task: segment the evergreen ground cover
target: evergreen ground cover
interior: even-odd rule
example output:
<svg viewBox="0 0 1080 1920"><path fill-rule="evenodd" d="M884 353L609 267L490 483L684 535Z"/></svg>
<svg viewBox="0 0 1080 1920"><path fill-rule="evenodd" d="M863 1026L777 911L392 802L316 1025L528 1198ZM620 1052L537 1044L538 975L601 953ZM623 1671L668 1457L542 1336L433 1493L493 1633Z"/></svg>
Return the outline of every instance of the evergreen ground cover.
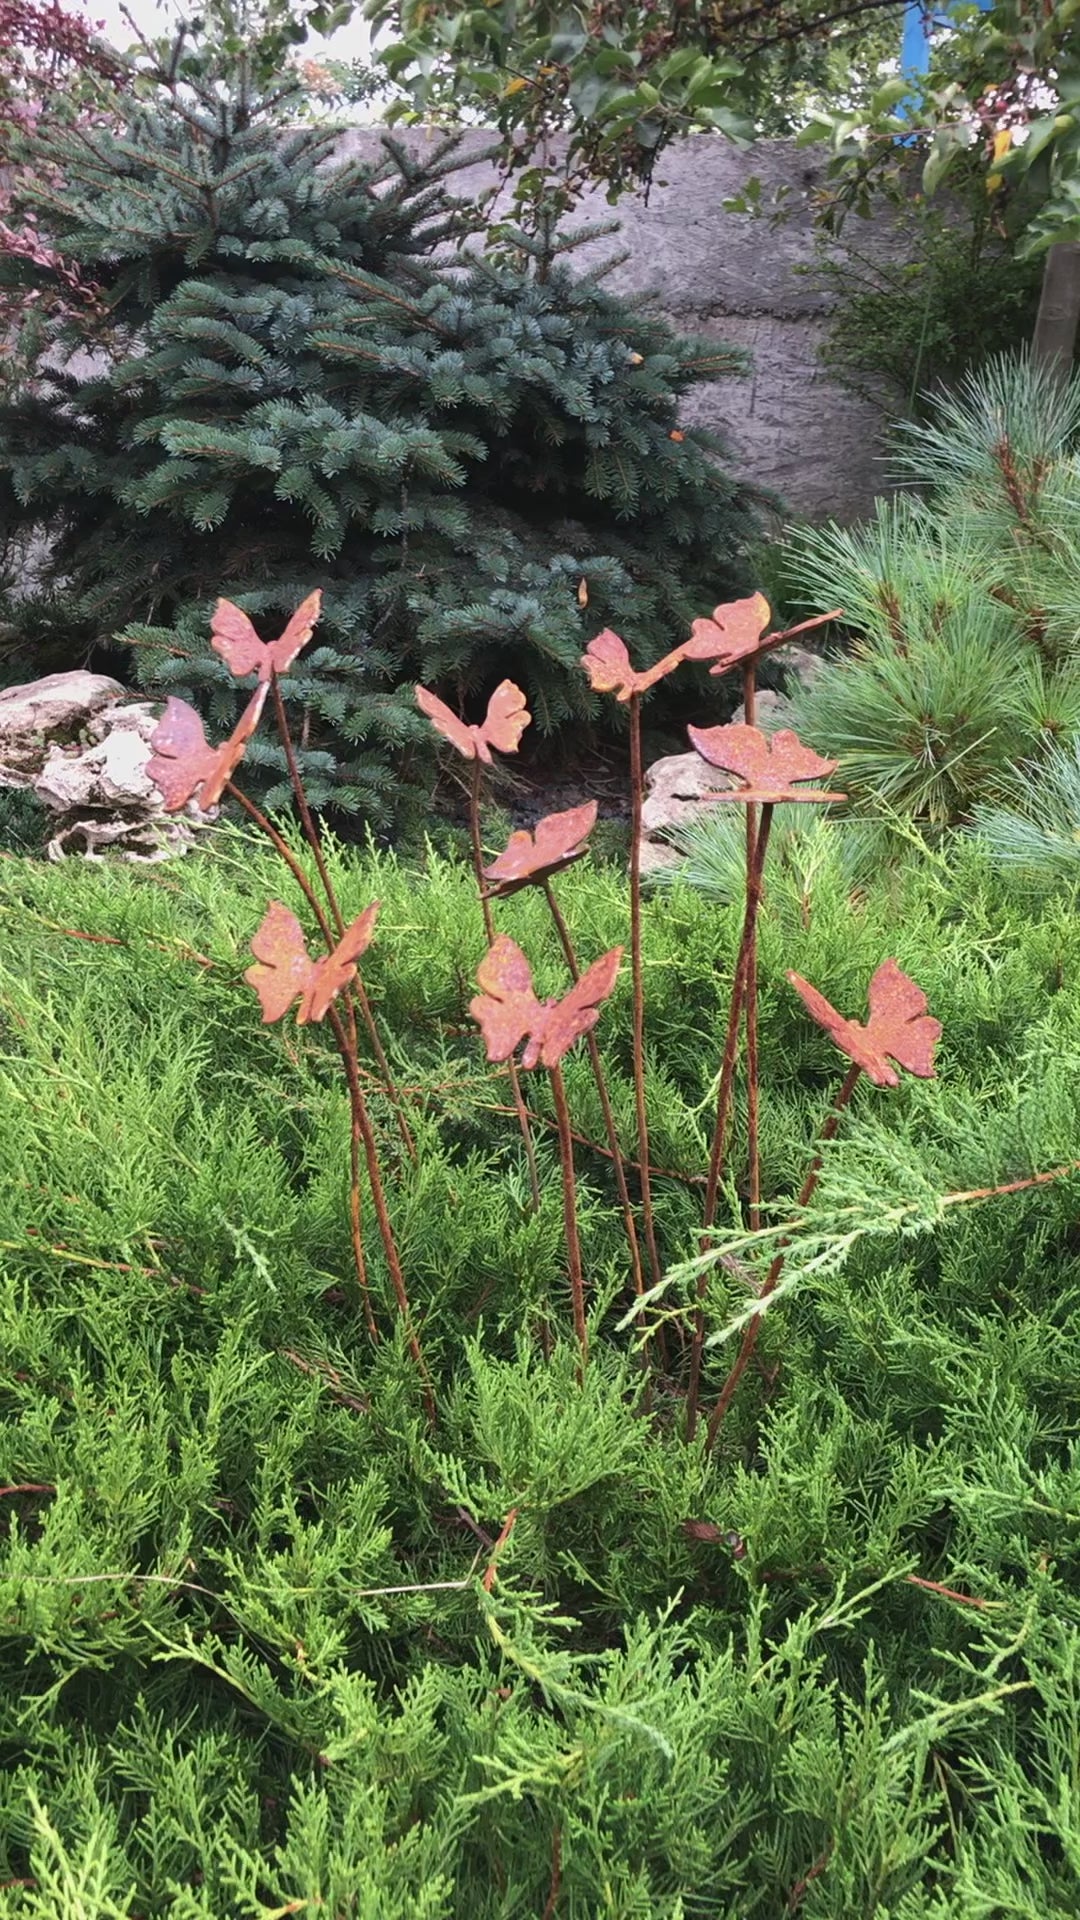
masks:
<svg viewBox="0 0 1080 1920"><path fill-rule="evenodd" d="M241 974L269 895L302 904L247 835L221 829L211 857L145 873L0 861L3 1255L3 1911L19 1916L425 1915L922 1916L1073 1915L1080 1890L1080 1630L1076 1177L982 1205L942 1206L942 1195L1025 1177L1076 1156L1080 1043L1080 928L1071 891L1026 900L969 839L853 884L849 826L824 821L784 840L760 923L764 1194L785 1215L837 1076L837 1057L783 979L792 966L853 1012L885 953L917 977L943 1027L938 1081L859 1091L788 1261L792 1288L765 1317L758 1355L712 1455L681 1437L678 1347L669 1388L642 1408L618 1208L604 1158L580 1149L581 1234L592 1309L592 1359L580 1385L569 1317L555 1146L537 1125L544 1203L534 1218L504 1077L487 1067L466 1010L485 942L468 866L331 850L345 911L384 902L365 973L419 1137L417 1165L396 1151L392 1114L372 1090L395 1225L440 1403L433 1432L400 1334L370 1348L352 1289L347 1215L348 1101L321 1030L263 1028ZM649 1081L658 1230L667 1262L692 1254L739 908L676 884L645 909ZM625 876L592 863L560 878L560 897L584 955L625 940ZM542 898L526 892L499 909L547 992L565 986ZM633 1136L626 978L596 1029L623 1133ZM602 1137L587 1060L565 1063L575 1125ZM710 1280L708 1326L720 1331L746 1303L731 1263ZM730 1364L723 1345L704 1356L713 1394ZM739 1225L734 1187L720 1221Z"/></svg>

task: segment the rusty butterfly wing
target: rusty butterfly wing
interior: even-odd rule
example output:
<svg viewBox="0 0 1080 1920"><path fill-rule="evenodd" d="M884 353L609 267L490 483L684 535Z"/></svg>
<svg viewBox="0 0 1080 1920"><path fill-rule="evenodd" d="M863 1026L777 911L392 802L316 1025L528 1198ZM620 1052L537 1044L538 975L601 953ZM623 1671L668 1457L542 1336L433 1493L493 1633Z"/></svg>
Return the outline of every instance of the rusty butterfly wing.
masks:
<svg viewBox="0 0 1080 1920"><path fill-rule="evenodd" d="M870 983L868 994L870 1014L866 1029L869 1040L882 1057L887 1056L916 1077L935 1078L934 1051L942 1030L941 1023L928 1013L928 1000L922 989L901 970L895 959L888 959L879 966Z"/></svg>
<svg viewBox="0 0 1080 1920"><path fill-rule="evenodd" d="M716 607L709 622L694 623L690 645L694 649L689 658L711 658L714 662L710 670L714 676L722 675L738 664L752 660L767 644L766 633L771 617L770 604L762 594L756 593L748 598Z"/></svg>
<svg viewBox="0 0 1080 1920"><path fill-rule="evenodd" d="M625 642L613 630L605 629L590 642L581 660L594 692L615 694L620 701L627 701L636 689L638 677L632 666Z"/></svg>
<svg viewBox="0 0 1080 1920"><path fill-rule="evenodd" d="M684 647L680 646L663 656L647 669L639 671L632 666L626 646L620 636L606 629L590 643L580 662L588 673L593 690L597 692L614 692L618 700L623 703L647 691L679 665L686 656Z"/></svg>
<svg viewBox="0 0 1080 1920"><path fill-rule="evenodd" d="M744 723L705 729L689 726L688 733L695 750L710 764L743 779L745 787L712 796L717 799L759 801L766 804L839 801L845 796L820 789L808 789L798 784L814 778L828 778L838 763L826 760L803 745L789 728L778 732L771 739L758 729Z"/></svg>
<svg viewBox="0 0 1080 1920"><path fill-rule="evenodd" d="M152 754L147 763L147 773L162 793L166 811L177 811L199 792L199 805L205 812L218 803L229 777L243 755L245 744L256 729L265 697L265 688L259 688L245 709L235 730L222 747L210 747L200 716L187 703L172 695L166 703L165 711L151 737Z"/></svg>
<svg viewBox="0 0 1080 1920"><path fill-rule="evenodd" d="M223 598L217 601L211 624L211 648L222 658L232 674L239 678L256 671L262 673L265 661L267 677L269 672L268 649L257 633L248 615L232 602Z"/></svg>
<svg viewBox="0 0 1080 1920"><path fill-rule="evenodd" d="M163 794L165 812L177 811L188 802L215 764L215 750L208 744L201 718L189 704L175 696L169 696L164 712L151 736L152 755L147 763L147 774Z"/></svg>
<svg viewBox="0 0 1080 1920"><path fill-rule="evenodd" d="M477 742L474 729L465 723L437 696L425 687L418 685L414 688L418 706L441 736L451 744L465 757L471 760L477 757Z"/></svg>
<svg viewBox="0 0 1080 1920"><path fill-rule="evenodd" d="M542 817L538 822L535 831L535 853L538 866L546 872L556 871L587 853L587 842L596 824L598 805L597 801L589 801L575 807Z"/></svg>
<svg viewBox="0 0 1080 1920"><path fill-rule="evenodd" d="M711 728L687 727L688 735L695 749L709 764L735 775L754 786L767 750L765 736L756 728L746 724L731 724Z"/></svg>
<svg viewBox="0 0 1080 1920"><path fill-rule="evenodd" d="M334 998L357 974L356 962L369 946L373 937L381 903L372 902L347 928L332 952L314 963L313 977L303 991L297 1024L322 1021Z"/></svg>
<svg viewBox="0 0 1080 1920"><path fill-rule="evenodd" d="M633 691L640 693L646 692L678 667L686 657L685 646L679 646L660 658L649 668L635 674Z"/></svg>
<svg viewBox="0 0 1080 1920"><path fill-rule="evenodd" d="M790 970L786 976L800 996L812 1018L828 1033L834 1044L860 1067L877 1085L897 1085L897 1077L872 1044L865 1028L841 1015L805 978Z"/></svg>
<svg viewBox="0 0 1080 1920"><path fill-rule="evenodd" d="M236 727L225 743L212 751L212 763L202 778L199 805L205 811L218 804L229 780L243 756L246 745L257 729L267 694L267 683L260 683L246 706Z"/></svg>
<svg viewBox="0 0 1080 1920"><path fill-rule="evenodd" d="M533 834L523 829L512 833L505 849L485 870L485 877L494 883L492 893L505 897L534 882L542 882L587 854L587 840L596 821L597 803L589 802L578 807L541 818Z"/></svg>
<svg viewBox="0 0 1080 1920"><path fill-rule="evenodd" d="M490 764L490 753L485 750L491 746L504 753L517 752L522 734L531 721L524 692L507 678L499 684L491 696L484 721L478 729L472 729L478 755Z"/></svg>
<svg viewBox="0 0 1080 1920"><path fill-rule="evenodd" d="M775 784L786 788L811 780L829 778L835 771L839 762L822 757L802 743L791 729L782 729L775 733L768 745L767 759L771 778Z"/></svg>
<svg viewBox="0 0 1080 1920"><path fill-rule="evenodd" d="M281 635L266 648L265 677L269 677L271 667L278 676L287 671L300 652L308 643L321 614L322 592L317 588L304 600L291 617Z"/></svg>
<svg viewBox="0 0 1080 1920"><path fill-rule="evenodd" d="M933 1076L932 1050L940 1031L940 1023L925 1016L926 998L892 960L878 969L870 985L871 1017L866 1027L839 1014L819 992L797 974L789 972L788 977L816 1022L827 1031L834 1042L878 1087L894 1087L900 1082L889 1056L921 1077Z"/></svg>
<svg viewBox="0 0 1080 1920"><path fill-rule="evenodd" d="M526 828L512 832L505 848L484 870L485 879L493 883L490 890L493 895L505 897L531 883L537 876L537 850L533 835Z"/></svg>
<svg viewBox="0 0 1080 1920"><path fill-rule="evenodd" d="M690 640L683 648L684 658L697 661L714 660L713 674L722 674L735 664L757 652L771 617L770 603L759 592L748 598L715 607L710 618L697 619L692 623Z"/></svg>
<svg viewBox="0 0 1080 1920"><path fill-rule="evenodd" d="M790 970L786 973L788 981L796 990L814 1021L832 1036L849 1024L845 1019L814 986L796 972Z"/></svg>
<svg viewBox="0 0 1080 1920"><path fill-rule="evenodd" d="M618 947L609 951L592 964L561 1001L547 1003L542 1010L542 1020L534 1030L523 1058L523 1066L529 1069L539 1064L550 1069L557 1066L571 1047L597 1025L601 1007L613 990L624 950Z"/></svg>
<svg viewBox="0 0 1080 1920"><path fill-rule="evenodd" d="M218 600L211 623L211 645L237 678L257 671L260 681L268 681L272 671L284 673L310 639L321 610L321 590L316 590L302 602L277 640L268 644L261 639L247 614L233 603L225 599Z"/></svg>
<svg viewBox="0 0 1080 1920"><path fill-rule="evenodd" d="M529 964L523 952L509 936L498 935L477 969L477 982L482 991L470 1003L470 1013L480 1027L489 1061L498 1063L508 1059L520 1043L543 1019L544 1009L535 996Z"/></svg>
<svg viewBox="0 0 1080 1920"><path fill-rule="evenodd" d="M296 999L310 989L317 974L317 965L308 954L301 925L295 915L280 901L272 901L251 943L256 962L245 971L244 978L256 991L262 1007L264 1025L282 1018Z"/></svg>

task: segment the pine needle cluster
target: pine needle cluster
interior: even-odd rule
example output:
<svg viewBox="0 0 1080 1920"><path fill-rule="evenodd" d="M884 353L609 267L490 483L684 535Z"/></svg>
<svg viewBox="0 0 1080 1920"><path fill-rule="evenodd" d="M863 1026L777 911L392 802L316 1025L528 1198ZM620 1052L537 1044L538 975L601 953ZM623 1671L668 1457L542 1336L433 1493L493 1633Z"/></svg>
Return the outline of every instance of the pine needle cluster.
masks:
<svg viewBox="0 0 1080 1920"><path fill-rule="evenodd" d="M1077 597L1080 517L1080 380L1063 386L1027 359L1000 358L937 403L930 422L903 429L897 469L914 490L878 502L873 519L854 529L827 527L796 542L792 576L814 607L843 605L852 648L795 693L796 724L805 738L838 757L854 800L874 803L934 827L970 819L977 804L1000 798L1016 761L1040 761L1054 745L1067 746L1080 732L1080 604Z"/></svg>
<svg viewBox="0 0 1080 1920"><path fill-rule="evenodd" d="M1000 802L976 807L973 826L992 850L997 860L1040 888L1075 882L1080 875L1080 753L1076 740L1068 747L1051 749L1040 762L1019 765L1013 770Z"/></svg>
<svg viewBox="0 0 1080 1920"><path fill-rule="evenodd" d="M485 940L468 867L431 855L419 866L330 846L330 868L347 913L382 899L381 933L364 971L422 1149L411 1163L373 1080L369 1096L441 1414L431 1431L402 1338L363 1339L344 1212L350 1113L322 1030L264 1030L239 978L279 869L244 832L220 828L213 854L173 874L0 862L0 1135L3 1314L0 1901L13 1920L182 1920L367 1913L388 1920L610 1913L624 1920L771 1920L788 1911L823 1920L985 1920L989 1914L1074 1915L1078 1900L1080 1369L1075 1176L989 1204L943 1207L942 1197L1071 1160L1080 1128L1080 921L1056 894L1027 905L971 838L851 885L850 850L825 828L813 864L777 860L760 921L764 1198L785 1222L831 1088L836 1057L782 977L793 965L853 1012L885 950L919 979L944 1027L939 1080L859 1092L789 1256L798 1282L764 1317L756 1389L739 1398L713 1455L683 1439L675 1407L641 1406L617 1200L604 1154L580 1147L581 1235L591 1286L591 1362L580 1384L565 1291L557 1164L544 1092L533 1088L544 1203L533 1215L503 1075L487 1067L465 1012ZM701 1168L739 907L676 884L644 909L657 1224L669 1264L696 1252ZM584 952L624 938L624 876L595 865L561 877L565 910ZM538 993L560 991L563 971L541 897L519 893L501 911L533 961ZM628 983L621 980L598 1035L613 1096L631 1133ZM714 1269L706 1306L717 1333L745 1309L754 1250ZM601 1139L586 1061L568 1056L566 1076L581 1132ZM714 1392L728 1367L723 1344L704 1356ZM372 1286L387 1287L372 1230Z"/></svg>

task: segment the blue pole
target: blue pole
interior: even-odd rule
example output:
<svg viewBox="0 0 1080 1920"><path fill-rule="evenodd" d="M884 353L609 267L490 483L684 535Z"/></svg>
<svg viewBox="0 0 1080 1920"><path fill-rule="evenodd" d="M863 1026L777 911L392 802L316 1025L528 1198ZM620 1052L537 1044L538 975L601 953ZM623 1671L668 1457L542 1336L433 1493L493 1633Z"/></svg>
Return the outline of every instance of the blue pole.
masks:
<svg viewBox="0 0 1080 1920"><path fill-rule="evenodd" d="M922 0L908 0L904 13L900 57L900 75L916 77L924 75L929 70L931 37L935 28L949 25L949 14L936 11L933 5L925 5ZM914 103L910 98L901 101L896 110L899 115L906 115ZM974 0L982 12L991 10L996 0Z"/></svg>
<svg viewBox="0 0 1080 1920"><path fill-rule="evenodd" d="M901 74L921 74L927 72L929 65L930 37L934 23L933 13L923 8L920 0L909 0L904 14L900 61Z"/></svg>

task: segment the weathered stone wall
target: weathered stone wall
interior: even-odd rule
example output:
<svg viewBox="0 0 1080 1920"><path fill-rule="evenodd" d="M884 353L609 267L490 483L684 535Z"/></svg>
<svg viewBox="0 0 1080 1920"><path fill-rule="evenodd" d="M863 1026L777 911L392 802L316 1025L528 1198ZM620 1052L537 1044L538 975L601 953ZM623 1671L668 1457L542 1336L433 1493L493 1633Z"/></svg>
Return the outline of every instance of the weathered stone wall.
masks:
<svg viewBox="0 0 1080 1920"><path fill-rule="evenodd" d="M828 301L796 268L812 262L814 241L802 196L816 175L816 151L773 140L742 153L723 140L697 137L665 152L647 203L631 194L619 202L620 236L593 244L599 258L626 247L630 257L609 277L608 285L626 295L652 295L678 327L750 350L754 367L746 380L727 380L702 388L688 405L688 419L727 430L741 471L776 492L797 513L851 519L863 513L885 482L883 454L884 411L840 387L820 365L818 350L827 330ZM777 186L790 186L793 211L786 224L771 230L767 219L728 214L722 204L754 174L761 179L766 204ZM492 185L492 169L484 163L468 166L454 178L455 189L467 194ZM886 218L860 229L860 244L892 251L899 244ZM380 136L376 128L352 130L344 139L347 150L375 154ZM612 214L601 193L583 206L575 223ZM405 137L418 153L434 137L415 130ZM486 143L484 135L466 136L477 150Z"/></svg>

